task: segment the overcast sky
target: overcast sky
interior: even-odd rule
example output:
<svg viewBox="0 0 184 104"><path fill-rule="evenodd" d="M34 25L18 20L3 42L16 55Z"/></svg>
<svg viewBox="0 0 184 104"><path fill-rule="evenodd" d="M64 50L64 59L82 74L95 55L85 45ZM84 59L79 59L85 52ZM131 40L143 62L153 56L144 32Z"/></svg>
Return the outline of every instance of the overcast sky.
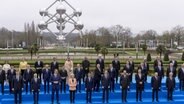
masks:
<svg viewBox="0 0 184 104"><path fill-rule="evenodd" d="M143 30L153 29L157 31L159 33L163 32L165 30L169 30L173 27L177 25L183 25L184 27L184 0L68 0L73 6L77 8L78 7L82 9L83 13L82 17L80 18L81 20L84 24L86 29L90 30L91 29L97 29L97 28L102 26L107 27L118 24L128 27L130 27L134 33L137 33ZM5 27L9 29L12 29L22 31L24 30L24 23L27 22L31 22L33 19L37 24L41 20L41 16L39 14L39 10L42 8L46 8L50 4L56 0L0 0L0 27Z"/></svg>

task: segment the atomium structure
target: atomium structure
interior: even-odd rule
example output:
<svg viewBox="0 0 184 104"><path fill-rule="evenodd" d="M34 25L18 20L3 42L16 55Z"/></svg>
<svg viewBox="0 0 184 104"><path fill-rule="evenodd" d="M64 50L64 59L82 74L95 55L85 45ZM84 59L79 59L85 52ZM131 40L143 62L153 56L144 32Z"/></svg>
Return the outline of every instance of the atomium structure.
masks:
<svg viewBox="0 0 184 104"><path fill-rule="evenodd" d="M71 34L72 32L76 30L79 31L80 36L82 39L82 30L84 26L80 20L79 21L79 17L82 15L82 11L80 9L76 9L66 0L55 0L54 2L45 9L40 9L39 13L42 17L42 19L38 25L38 27L41 31L46 30L47 30L55 36L57 40L62 41L64 41L67 35ZM49 29L49 25L52 25L53 23L58 30L59 30L58 34L55 33ZM64 32L65 27L69 25L73 25L73 27L68 33ZM49 12L54 8L54 5L56 8L54 13Z"/></svg>

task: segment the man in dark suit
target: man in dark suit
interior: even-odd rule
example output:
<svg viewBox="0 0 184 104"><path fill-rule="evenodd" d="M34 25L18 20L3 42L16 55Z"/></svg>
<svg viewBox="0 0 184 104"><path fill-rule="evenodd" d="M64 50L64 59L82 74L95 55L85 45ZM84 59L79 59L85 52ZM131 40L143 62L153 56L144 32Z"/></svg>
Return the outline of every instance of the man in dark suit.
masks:
<svg viewBox="0 0 184 104"><path fill-rule="evenodd" d="M59 63L57 62L55 56L53 59L53 62L51 62L51 67L50 65L51 68L50 69L52 74L54 74L55 69L59 70Z"/></svg>
<svg viewBox="0 0 184 104"><path fill-rule="evenodd" d="M102 100L103 98L103 103L104 103L106 99L106 103L108 103L109 97L109 93L110 83L110 79L108 75L108 73L109 72L105 71L104 76L102 78L102 85L103 95Z"/></svg>
<svg viewBox="0 0 184 104"><path fill-rule="evenodd" d="M178 65L176 60L172 59L171 58L170 63L173 63L173 68L174 66L177 70Z"/></svg>
<svg viewBox="0 0 184 104"><path fill-rule="evenodd" d="M91 75L91 73L88 73L88 76L86 78L85 83L86 97L86 103L92 103L91 99L93 87L94 85L94 81Z"/></svg>
<svg viewBox="0 0 184 104"><path fill-rule="evenodd" d="M23 77L26 87L26 95L28 92L28 85L29 83L30 92L31 94L31 80L33 77L33 71L30 67L30 65L27 65L27 68L24 72Z"/></svg>
<svg viewBox="0 0 184 104"><path fill-rule="evenodd" d="M99 65L98 63L94 73L94 87L95 91L97 91L98 93L99 90L101 78L103 72L102 71L100 67L100 63Z"/></svg>
<svg viewBox="0 0 184 104"><path fill-rule="evenodd" d="M56 96L57 104L61 104L59 102L59 84L61 80L61 78L59 74L57 69L55 69L54 73L51 77L52 89L52 94L51 98L52 104L54 103L54 95L56 92Z"/></svg>
<svg viewBox="0 0 184 104"><path fill-rule="evenodd" d="M39 76L40 82L41 80L42 71L43 67L43 62L38 58L40 57L37 57L37 61L35 62L34 66L36 70L37 75Z"/></svg>
<svg viewBox="0 0 184 104"><path fill-rule="evenodd" d="M159 77L157 72L155 72L155 74L151 79L152 95L152 102L154 102L155 96L155 92L156 94L156 100L158 103L158 92L160 88L160 83L161 85L160 81L160 77Z"/></svg>
<svg viewBox="0 0 184 104"><path fill-rule="evenodd" d="M23 83L23 79L22 76L21 76L19 71L16 71L16 75L13 77L12 84L12 90L14 93L14 100L15 104L19 104L17 103L22 104L22 91L24 87ZM20 99L17 99L18 98Z"/></svg>
<svg viewBox="0 0 184 104"><path fill-rule="evenodd" d="M84 81L85 76L87 76L89 72L90 62L86 56L82 62L82 67L84 71L83 79L83 83Z"/></svg>
<svg viewBox="0 0 184 104"><path fill-rule="evenodd" d="M77 68L74 70L74 74L78 84L77 88L80 93L81 91L81 81L83 74L83 70L80 65L81 64L77 64Z"/></svg>
<svg viewBox="0 0 184 104"><path fill-rule="evenodd" d="M130 69L131 67L131 72L129 76L131 77L129 78L130 82L132 82L132 78L133 72L135 69L133 58L130 56L128 62L129 60Z"/></svg>
<svg viewBox="0 0 184 104"><path fill-rule="evenodd" d="M184 63L183 65L182 63L181 68L179 68L178 73L179 82L179 86L180 90L184 90Z"/></svg>
<svg viewBox="0 0 184 104"><path fill-rule="evenodd" d="M16 72L13 65L12 65L10 70L8 70L7 74L7 78L9 82L9 90L11 95L13 93L12 88L12 84L11 84L13 80L13 78L16 74Z"/></svg>
<svg viewBox="0 0 184 104"><path fill-rule="evenodd" d="M3 96L4 94L4 86L5 76L5 72L2 68L2 65L0 65L0 78L1 90Z"/></svg>
<svg viewBox="0 0 184 104"><path fill-rule="evenodd" d="M129 81L132 82L132 78L133 70L132 65L130 65L129 61L127 61L125 66L124 66L123 70L127 70L126 71L129 77Z"/></svg>
<svg viewBox="0 0 184 104"><path fill-rule="evenodd" d="M156 61L155 59L153 67L155 70L155 66L156 68L160 62L161 66L163 66L163 63L161 59L157 56Z"/></svg>
<svg viewBox="0 0 184 104"><path fill-rule="evenodd" d="M65 94L66 92L66 79L68 75L67 72L63 66L62 70L60 70L59 74L60 72L61 82L60 91L62 94L63 89Z"/></svg>
<svg viewBox="0 0 184 104"><path fill-rule="evenodd" d="M116 78L116 83L117 83L120 69L120 60L119 62L118 57L114 57L116 58L112 61L112 65L115 70L116 74L115 76Z"/></svg>
<svg viewBox="0 0 184 104"><path fill-rule="evenodd" d="M157 72L160 79L160 86L158 87L161 87L162 78L164 78L164 69L162 65L161 67L161 61L160 63L159 61L158 66L155 67L154 72Z"/></svg>
<svg viewBox="0 0 184 104"><path fill-rule="evenodd" d="M98 59L96 61L96 65L99 64L100 64L100 68L102 71L103 73L104 67L104 61L101 55L99 55Z"/></svg>
<svg viewBox="0 0 184 104"><path fill-rule="evenodd" d="M170 63L168 68L167 69L167 75L166 73L167 77L169 77L169 73L172 72L173 73L173 77L176 77L176 69L173 65L173 63Z"/></svg>
<svg viewBox="0 0 184 104"><path fill-rule="evenodd" d="M139 101L143 102L142 101L142 93L144 86L144 76L141 71L141 69L138 69L138 73L135 75L136 85L136 100L138 103L138 99L139 97Z"/></svg>
<svg viewBox="0 0 184 104"><path fill-rule="evenodd" d="M144 59L144 63L143 61L144 65L145 72L144 70L145 76L145 82L147 82L147 76L149 72L149 62L148 64L147 59Z"/></svg>
<svg viewBox="0 0 184 104"><path fill-rule="evenodd" d="M113 67L112 64L109 64L108 75L109 73L110 83L110 91L113 91L114 92L115 85L115 81L116 71Z"/></svg>
<svg viewBox="0 0 184 104"><path fill-rule="evenodd" d="M127 74L125 69L121 75L120 80L120 87L122 91L122 102L127 102L127 91L129 88L129 84L130 84L128 75Z"/></svg>
<svg viewBox="0 0 184 104"><path fill-rule="evenodd" d="M34 77L31 81L32 90L33 94L34 104L38 104L39 98L40 86L41 82L40 84L40 79L36 77L38 77L36 73L35 72Z"/></svg>
<svg viewBox="0 0 184 104"><path fill-rule="evenodd" d="M47 93L49 93L49 85L50 87L49 82L50 84L51 71L49 68L49 65L45 65L45 69L44 67L42 74L43 73L44 89L44 93L46 93L46 89L47 89Z"/></svg>
<svg viewBox="0 0 184 104"><path fill-rule="evenodd" d="M173 77L173 73L171 72L170 71L169 76L166 80L167 96L169 102L171 100L172 102L173 98L173 92L175 88L175 78Z"/></svg>

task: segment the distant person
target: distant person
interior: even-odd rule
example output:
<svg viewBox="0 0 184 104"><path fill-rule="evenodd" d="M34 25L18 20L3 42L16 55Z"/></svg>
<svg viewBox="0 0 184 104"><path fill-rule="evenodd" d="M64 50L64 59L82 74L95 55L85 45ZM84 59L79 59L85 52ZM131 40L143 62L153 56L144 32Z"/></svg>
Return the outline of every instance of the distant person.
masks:
<svg viewBox="0 0 184 104"><path fill-rule="evenodd" d="M59 102L59 86L60 88L59 84L60 85L61 78L59 74L57 69L55 69L54 73L51 77L51 80L50 80L52 84L52 93L51 98L52 104L54 103L54 96L56 92L56 96L57 104L61 104Z"/></svg>
<svg viewBox="0 0 184 104"><path fill-rule="evenodd" d="M50 83L49 85L51 76L51 71L48 64L46 64L42 72L43 74L44 88L44 93L47 93L45 92L49 93L50 91Z"/></svg>
<svg viewBox="0 0 184 104"><path fill-rule="evenodd" d="M173 63L173 68L174 66L177 70L178 65L177 61L172 58L170 61L170 63Z"/></svg>
<svg viewBox="0 0 184 104"><path fill-rule="evenodd" d="M114 92L115 90L115 83L116 71L113 67L112 64L109 64L108 74L110 79L110 91Z"/></svg>
<svg viewBox="0 0 184 104"><path fill-rule="evenodd" d="M159 102L158 97L158 92L160 88L160 83L161 85L160 81L160 77L159 77L157 72L156 71L154 76L152 76L151 80L152 94L152 102L154 102L155 98L155 93L156 95L156 101Z"/></svg>
<svg viewBox="0 0 184 104"><path fill-rule="evenodd" d="M41 82L40 84L40 79L39 79L37 74L35 72L34 77L31 81L31 87L33 94L34 104L38 104L39 98L40 86Z"/></svg>
<svg viewBox="0 0 184 104"><path fill-rule="evenodd" d="M4 95L4 88L5 76L5 71L3 69L2 65L0 65L0 78L1 90L2 95Z"/></svg>
<svg viewBox="0 0 184 104"><path fill-rule="evenodd" d="M15 104L19 104L17 103L22 104L22 91L24 87L23 83L23 79L22 76L21 76L19 71L16 71L16 75L14 77L12 81L12 90L14 93L14 100Z"/></svg>
<svg viewBox="0 0 184 104"><path fill-rule="evenodd" d="M27 65L27 67L25 71L24 70L23 79L24 80L26 87L26 95L28 92L28 87L29 85L30 94L31 92L31 81L33 77L33 71L30 66L31 65Z"/></svg>
<svg viewBox="0 0 184 104"><path fill-rule="evenodd" d="M143 102L142 101L142 93L144 86L144 76L141 71L141 69L138 69L138 73L135 75L136 85L136 99L137 103L139 98L139 101Z"/></svg>
<svg viewBox="0 0 184 104"><path fill-rule="evenodd" d="M68 76L67 72L64 67L59 71L61 78L61 83L60 90L61 94L63 90L65 94L66 92L66 80Z"/></svg>
<svg viewBox="0 0 184 104"><path fill-rule="evenodd" d="M126 61L126 65L124 67L122 73L125 69L129 77L129 81L132 82L132 78L133 70L132 66L129 64L129 61Z"/></svg>
<svg viewBox="0 0 184 104"><path fill-rule="evenodd" d="M88 73L88 76L86 78L85 83L86 97L86 103L92 103L92 94L94 83L93 77L92 77L91 73Z"/></svg>
<svg viewBox="0 0 184 104"><path fill-rule="evenodd" d="M100 67L100 63L99 65L98 63L94 73L94 90L98 92L99 92L100 83L102 74L103 73Z"/></svg>
<svg viewBox="0 0 184 104"><path fill-rule="evenodd" d="M36 70L36 72L41 82L41 78L43 66L43 64L44 66L43 61L41 61L39 57L37 57L37 61L35 62L34 67Z"/></svg>
<svg viewBox="0 0 184 104"><path fill-rule="evenodd" d="M171 101L174 99L173 98L173 92L175 88L175 78L173 77L173 73L171 72L170 71L169 76L166 80L167 96L168 101L172 100Z"/></svg>
<svg viewBox="0 0 184 104"><path fill-rule="evenodd" d="M108 73L106 70L103 77L102 78L102 82L101 80L102 84L102 89L103 93L102 98L104 104L105 102L105 100L107 104L109 100L109 95L110 83L110 79L108 75Z"/></svg>
<svg viewBox="0 0 184 104"><path fill-rule="evenodd" d="M99 55L97 60L96 61L96 65L99 64L100 66L101 71L103 72L104 68L105 68L104 61L104 60L101 55Z"/></svg>
<svg viewBox="0 0 184 104"><path fill-rule="evenodd" d="M26 69L28 64L26 60L25 59L24 57L21 62L19 64L19 69L21 72L21 76L23 76L24 72Z"/></svg>
<svg viewBox="0 0 184 104"><path fill-rule="evenodd" d="M16 71L13 65L10 67L12 68L8 70L7 77L9 84L9 89L11 95L13 93L12 88L12 84L13 78L16 74Z"/></svg>
<svg viewBox="0 0 184 104"><path fill-rule="evenodd" d="M12 68L11 67L7 60L6 60L3 66L3 70L5 71L5 82L7 82L8 82L7 77L8 70ZM5 84L6 84L7 83L5 83Z"/></svg>
<svg viewBox="0 0 184 104"><path fill-rule="evenodd" d="M162 67L163 65L163 63L161 59L159 59L161 58L157 56L156 60L154 62L153 68L154 66L154 68L158 66L159 62Z"/></svg>
<svg viewBox="0 0 184 104"><path fill-rule="evenodd" d="M144 59L144 63L143 61L144 65L145 71L145 82L147 82L147 77L149 73L149 62L148 64L147 59Z"/></svg>
<svg viewBox="0 0 184 104"><path fill-rule="evenodd" d="M118 58L119 57L115 57L113 61L112 60L112 65L115 70L116 74L115 75L116 81L115 82L117 83L120 69L121 67L120 62Z"/></svg>
<svg viewBox="0 0 184 104"><path fill-rule="evenodd" d="M82 67L84 71L83 80L84 83L84 78L87 77L88 73L89 73L90 63L90 62L87 57L84 57L84 60L82 62Z"/></svg>
<svg viewBox="0 0 184 104"><path fill-rule="evenodd" d="M184 90L184 63L183 65L182 63L181 68L179 68L178 73L179 84L179 88L180 90Z"/></svg>
<svg viewBox="0 0 184 104"><path fill-rule="evenodd" d="M122 102L127 102L127 91L129 88L130 80L129 82L129 77L126 72L126 70L124 70L120 77L120 88L122 92L121 96Z"/></svg>
<svg viewBox="0 0 184 104"><path fill-rule="evenodd" d="M53 57L53 61L52 61L50 66L51 74L54 74L56 68L58 71L59 67L59 63L57 61L56 57Z"/></svg>
<svg viewBox="0 0 184 104"><path fill-rule="evenodd" d="M78 84L77 87L77 89L80 93L81 91L81 80L83 76L83 70L80 65L81 64L77 64L77 68L75 68L74 73L76 79Z"/></svg>
<svg viewBox="0 0 184 104"><path fill-rule="evenodd" d="M65 71L66 69L69 76L72 72L73 74L73 65L74 67L73 62L70 58L71 57L67 57L67 60L66 60L64 65L65 69Z"/></svg>
<svg viewBox="0 0 184 104"><path fill-rule="evenodd" d="M167 67L167 71L166 76L169 77L169 73L172 72L173 73L173 77L176 77L176 69L173 65L173 63L170 63L168 69Z"/></svg>
<svg viewBox="0 0 184 104"><path fill-rule="evenodd" d="M160 63L159 61L158 66L155 67L154 72L157 72L159 77L160 77L160 83L163 83L162 82L162 78L164 78L164 69L162 65L161 67L161 61ZM161 87L161 84L160 85L159 87Z"/></svg>
<svg viewBox="0 0 184 104"><path fill-rule="evenodd" d="M74 74L71 74L68 82L69 86L70 94L70 103L73 103L71 104L75 103L75 95L77 83L76 77L75 79Z"/></svg>
<svg viewBox="0 0 184 104"><path fill-rule="evenodd" d="M130 76L130 80L129 78L130 82L132 82L132 76L135 69L135 67L134 62L132 57L130 55L129 59L128 59L131 70L131 72L129 76Z"/></svg>

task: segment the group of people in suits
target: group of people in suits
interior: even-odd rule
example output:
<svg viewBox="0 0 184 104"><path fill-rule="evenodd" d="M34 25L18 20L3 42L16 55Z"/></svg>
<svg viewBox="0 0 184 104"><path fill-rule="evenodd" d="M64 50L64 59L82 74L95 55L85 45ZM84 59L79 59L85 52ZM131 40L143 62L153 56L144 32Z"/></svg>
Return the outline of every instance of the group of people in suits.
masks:
<svg viewBox="0 0 184 104"><path fill-rule="evenodd" d="M108 68L105 68L104 60L100 55L96 61L96 68L93 72L89 70L90 66L90 61L85 57L81 64L77 64L76 68L72 68L74 67L72 60L68 57L63 67L59 70L59 64L55 57L49 66L47 63L46 65L38 58L34 65L35 71L27 63L24 58L22 62L21 61L19 66L19 70L15 70L14 65L7 71L7 75L0 64L0 77L1 91L4 95L4 82L7 77L9 85L10 94L14 93L15 100L15 104L22 102L22 92L25 85L25 91L27 95L29 91L31 95L33 93L34 103L37 104L39 100L40 85L43 81L44 87L44 93L50 93L50 82L52 86L51 100L54 104L54 95L56 95L56 100L58 104L59 104L59 93L66 93L66 85L69 85L70 98L70 102L73 103L75 102L75 93L77 92L81 93L81 84L83 83L85 84L86 98L86 103L92 103L92 95L93 91L99 92L102 88L102 99L103 103L107 102L108 104L109 98L109 92L115 92L115 83L119 83L122 92L121 97L123 102L127 102L127 93L130 89L130 85L131 85L134 71L136 72L135 76L136 86L136 101L142 101L142 91L144 91L144 86L147 82L147 78L149 71L149 65L147 61L143 60L135 71L134 62L131 56L127 61L125 65L122 68L118 57L115 57L111 64L110 63ZM162 80L164 76L164 70L163 63L158 56L154 63L153 67L155 72L151 79L152 95L152 100L158 101L158 93L161 89ZM175 88L175 78L177 75L176 71L177 67L177 61L171 59L169 66L166 71L166 85L168 94L168 100L173 100L172 96ZM178 76L180 83L179 89L184 90L184 64L182 64L181 68L178 69Z"/></svg>

